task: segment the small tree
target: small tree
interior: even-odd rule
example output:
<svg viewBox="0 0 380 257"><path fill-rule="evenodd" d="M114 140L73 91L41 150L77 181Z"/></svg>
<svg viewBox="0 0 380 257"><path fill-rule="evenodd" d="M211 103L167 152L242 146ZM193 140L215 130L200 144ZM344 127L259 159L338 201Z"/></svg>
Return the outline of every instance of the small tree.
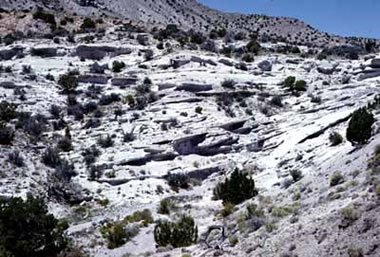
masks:
<svg viewBox="0 0 380 257"><path fill-rule="evenodd" d="M58 83L63 92L63 93L68 94L75 93L76 89L78 86L78 80L76 76L71 74L65 74L60 76Z"/></svg>
<svg viewBox="0 0 380 257"><path fill-rule="evenodd" d="M290 89L293 88L296 80L297 79L293 76L289 76L285 79L284 84L284 86Z"/></svg>
<svg viewBox="0 0 380 257"><path fill-rule="evenodd" d="M191 216L183 215L178 222L161 221L155 226L154 233L154 238L156 242L159 246L165 246L170 245L176 248L181 247L186 247L196 243L198 236L198 229L195 224L194 220Z"/></svg>
<svg viewBox="0 0 380 257"><path fill-rule="evenodd" d="M125 69L125 63L122 61L114 61L112 65L112 71L116 73L122 72L121 71L124 67Z"/></svg>
<svg viewBox="0 0 380 257"><path fill-rule="evenodd" d="M329 136L329 141L330 139L331 146L336 146L342 143L343 141L343 137L337 132L336 131L332 132Z"/></svg>
<svg viewBox="0 0 380 257"><path fill-rule="evenodd" d="M29 198L25 201L20 198L13 198L9 200L0 200L0 253L4 252L10 254L4 256L21 257L46 257L57 256L59 252L66 248L68 242L63 233L67 226L67 224L60 222L52 215L48 213L46 206L41 199Z"/></svg>
<svg viewBox="0 0 380 257"><path fill-rule="evenodd" d="M16 118L17 114L16 110L17 106L16 104L10 103L6 101L1 101L0 104L0 121L8 122L13 119Z"/></svg>
<svg viewBox="0 0 380 257"><path fill-rule="evenodd" d="M87 17L87 19L86 17L81 25L81 29L84 30L91 29L95 29L96 27L96 23L91 19Z"/></svg>
<svg viewBox="0 0 380 257"><path fill-rule="evenodd" d="M231 174L231 177L226 179L225 181L218 184L214 190L214 199L218 200L222 199L224 204L231 203L236 205L242 203L242 202L255 196L258 194L254 181L251 177L246 177L248 176L237 169Z"/></svg>
<svg viewBox="0 0 380 257"><path fill-rule="evenodd" d="M247 47L248 52L252 53L256 55L260 52L261 48L260 44L255 40L251 40L247 45L246 47Z"/></svg>
<svg viewBox="0 0 380 257"><path fill-rule="evenodd" d="M293 90L298 91L306 91L307 84L306 81L302 80L297 80L295 84Z"/></svg>
<svg viewBox="0 0 380 257"><path fill-rule="evenodd" d="M352 116L347 129L346 134L347 140L351 142L353 144L365 144L371 136L372 128L373 123L374 124L375 120L373 114L364 107L355 111Z"/></svg>
<svg viewBox="0 0 380 257"><path fill-rule="evenodd" d="M0 122L0 145L10 145L14 137L14 133L15 133L12 127L4 125L6 124L2 122Z"/></svg>

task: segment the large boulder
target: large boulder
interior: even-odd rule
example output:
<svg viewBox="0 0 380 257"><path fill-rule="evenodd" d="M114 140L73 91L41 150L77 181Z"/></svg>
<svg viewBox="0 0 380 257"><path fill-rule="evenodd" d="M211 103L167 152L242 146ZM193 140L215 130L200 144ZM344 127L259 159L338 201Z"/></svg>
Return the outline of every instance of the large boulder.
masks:
<svg viewBox="0 0 380 257"><path fill-rule="evenodd" d="M204 59L200 57L196 56L191 56L190 60L192 61L190 62L196 62L200 64L208 64L214 66L215 66L218 64L216 63L212 60L208 59Z"/></svg>
<svg viewBox="0 0 380 257"><path fill-rule="evenodd" d="M231 61L227 59L222 59L218 60L218 62L227 66L231 66L230 67L234 66L234 63Z"/></svg>
<svg viewBox="0 0 380 257"><path fill-rule="evenodd" d="M161 83L163 84L158 84L158 89L161 90L159 91L164 90L176 87L176 84L170 83Z"/></svg>
<svg viewBox="0 0 380 257"><path fill-rule="evenodd" d="M270 61L266 60L263 61L258 64L258 66L262 71L266 72L270 72L272 69L272 63Z"/></svg>
<svg viewBox="0 0 380 257"><path fill-rule="evenodd" d="M319 72L326 75L331 75L336 71L338 71L337 67L340 65L337 63L325 62L321 62L318 66L317 68L318 72Z"/></svg>
<svg viewBox="0 0 380 257"><path fill-rule="evenodd" d="M81 83L101 84L107 84L108 80L108 79L105 75L93 74L86 74L84 75L79 75L78 77L78 81Z"/></svg>
<svg viewBox="0 0 380 257"><path fill-rule="evenodd" d="M201 143L206 139L207 133L203 133L201 134L197 134L177 139L173 141L173 147L176 152L181 155L197 154L197 146Z"/></svg>
<svg viewBox="0 0 380 257"><path fill-rule="evenodd" d="M209 91L213 89L211 84L207 84L189 83L183 83L183 84L177 87L176 90L179 91L185 91L194 93L196 92Z"/></svg>
<svg viewBox="0 0 380 257"><path fill-rule="evenodd" d="M114 57L120 55L126 54L130 54L132 52L131 49L127 48L120 48L108 46L95 46L79 45L76 50L76 54L79 58L83 59L100 60L107 56Z"/></svg>
<svg viewBox="0 0 380 257"><path fill-rule="evenodd" d="M6 89L13 89L17 87L15 83L10 81L3 81L5 82L0 82L0 87Z"/></svg>
<svg viewBox="0 0 380 257"><path fill-rule="evenodd" d="M211 143L207 143L202 145L197 146L197 154L205 156L211 156L223 153L225 154L231 152L233 149L232 145L236 144L239 140L239 137L235 136L217 136L211 140Z"/></svg>
<svg viewBox="0 0 380 257"><path fill-rule="evenodd" d="M0 50L0 60L9 60L16 56L17 55L22 53L23 52L23 48L19 47L15 47L11 49L8 49Z"/></svg>
<svg viewBox="0 0 380 257"><path fill-rule="evenodd" d="M188 59L171 59L170 61L170 65L174 68L176 69L181 67L182 66L186 65L186 64L190 63L190 60Z"/></svg>
<svg viewBox="0 0 380 257"><path fill-rule="evenodd" d="M37 56L45 58L52 57L58 56L57 55L57 48L52 48L47 47L43 48L31 48L31 50L30 52L32 56Z"/></svg>
<svg viewBox="0 0 380 257"><path fill-rule="evenodd" d="M108 68L108 64L105 64L101 65L97 62L96 62L91 65L90 66L90 72L93 73L100 74L104 74L105 70L109 69Z"/></svg>
<svg viewBox="0 0 380 257"><path fill-rule="evenodd" d="M369 66L372 68L380 68L380 58L374 58L376 59L372 59Z"/></svg>
<svg viewBox="0 0 380 257"><path fill-rule="evenodd" d="M120 77L118 78L113 78L111 81L112 86L122 87L131 86L129 85L134 85L138 82L138 78L134 77Z"/></svg>
<svg viewBox="0 0 380 257"><path fill-rule="evenodd" d="M224 124L219 126L219 127L224 129L230 132L232 132L243 127L246 122L246 120L237 120L239 121L235 121L227 123Z"/></svg>
<svg viewBox="0 0 380 257"><path fill-rule="evenodd" d="M359 74L358 79L360 81L367 79L378 77L380 77L380 69L373 69L371 70L366 70L362 72L364 73Z"/></svg>

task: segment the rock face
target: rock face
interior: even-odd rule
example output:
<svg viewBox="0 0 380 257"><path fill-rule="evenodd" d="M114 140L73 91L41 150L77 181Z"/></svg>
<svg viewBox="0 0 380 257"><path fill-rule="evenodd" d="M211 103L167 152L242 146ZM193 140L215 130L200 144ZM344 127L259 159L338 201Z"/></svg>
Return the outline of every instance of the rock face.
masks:
<svg viewBox="0 0 380 257"><path fill-rule="evenodd" d="M131 86L129 85L134 85L138 82L138 78L133 77L129 77L127 78L113 78L111 81L112 86L122 87Z"/></svg>
<svg viewBox="0 0 380 257"><path fill-rule="evenodd" d="M226 136L222 137L218 137L212 142L211 143L202 145L197 147L197 152L199 155L208 156L212 156L218 154L231 152L233 150L232 145L238 142L239 138L240 137L229 136Z"/></svg>
<svg viewBox="0 0 380 257"><path fill-rule="evenodd" d="M369 70L362 72L363 73L359 74L358 79L360 81L367 79L378 77L380 77L380 69L371 69L373 70Z"/></svg>
<svg viewBox="0 0 380 257"><path fill-rule="evenodd" d="M208 64L214 66L215 66L218 64L216 63L212 60L208 59L204 59L196 56L192 56L190 60L193 62L196 62L200 64Z"/></svg>
<svg viewBox="0 0 380 257"><path fill-rule="evenodd" d="M31 48L31 55L34 56L44 57L43 58L53 57L57 56L57 48Z"/></svg>
<svg viewBox="0 0 380 257"><path fill-rule="evenodd" d="M163 83L158 85L158 89L161 91L162 90L170 89L171 88L175 88L176 86L176 84L170 83Z"/></svg>
<svg viewBox="0 0 380 257"><path fill-rule="evenodd" d="M206 84L188 83L183 83L183 84L177 87L176 90L179 91L185 91L194 93L199 92L205 91L209 91L213 89L211 84Z"/></svg>
<svg viewBox="0 0 380 257"><path fill-rule="evenodd" d="M244 127L244 126L247 121L248 120L241 120L239 121L235 121L224 124L220 126L219 127L228 131L231 132L239 134L248 134L252 131L252 127Z"/></svg>
<svg viewBox="0 0 380 257"><path fill-rule="evenodd" d="M211 174L219 172L221 170L219 166L215 166L217 167L212 167L199 169L193 170L187 173L187 176L190 178L200 180L204 180L210 176Z"/></svg>
<svg viewBox="0 0 380 257"><path fill-rule="evenodd" d="M101 65L97 62L96 62L90 66L90 72L93 73L100 74L104 74L105 70L109 69L108 68L108 65L106 64Z"/></svg>
<svg viewBox="0 0 380 257"><path fill-rule="evenodd" d="M376 58L372 60L370 64L370 67L373 68L379 68L380 70L380 59Z"/></svg>
<svg viewBox="0 0 380 257"><path fill-rule="evenodd" d="M231 66L230 67L234 66L234 63L229 60L225 59L220 59L218 62L227 66Z"/></svg>
<svg viewBox="0 0 380 257"><path fill-rule="evenodd" d="M114 57L120 55L126 54L130 54L132 52L130 49L126 48L119 48L107 46L95 46L79 45L76 50L76 54L79 58L83 59L100 60L107 56Z"/></svg>
<svg viewBox="0 0 380 257"><path fill-rule="evenodd" d="M193 154L197 153L197 145L201 143L206 139L207 133L201 133L203 134L199 134L193 135L178 139L173 142L173 149L181 155L186 155Z"/></svg>
<svg viewBox="0 0 380 257"><path fill-rule="evenodd" d="M367 79L378 77L380 77L380 59L378 58L374 58L370 61L369 65L367 64L362 65L362 70L357 73L358 75L357 79L360 81Z"/></svg>
<svg viewBox="0 0 380 257"><path fill-rule="evenodd" d="M23 48L19 47L15 47L11 49L0 50L0 60L9 60L16 56L17 55L22 53L23 52Z"/></svg>
<svg viewBox="0 0 380 257"><path fill-rule="evenodd" d="M272 70L272 63L270 61L266 60L263 61L258 64L258 66L262 71L269 72Z"/></svg>
<svg viewBox="0 0 380 257"><path fill-rule="evenodd" d="M78 77L78 81L81 83L101 84L106 85L108 81L108 79L105 75L91 74L87 74L85 75L79 75Z"/></svg>
<svg viewBox="0 0 380 257"><path fill-rule="evenodd" d="M3 81L5 82L0 82L0 87L2 88L9 89L13 89L17 87L15 83L13 82L7 81Z"/></svg>
<svg viewBox="0 0 380 257"><path fill-rule="evenodd" d="M237 143L239 139L238 137L228 136L219 136L212 138L211 142L202 144L206 140L207 132L202 134L198 134L178 139L173 142L173 147L176 152L181 155L197 154L204 156L211 156L222 153L226 153L231 152L233 144Z"/></svg>
<svg viewBox="0 0 380 257"><path fill-rule="evenodd" d="M190 60L186 59L174 59L170 60L170 65L174 68L176 69L181 67L182 66L186 65L186 64L190 63Z"/></svg>
<svg viewBox="0 0 380 257"><path fill-rule="evenodd" d="M326 75L331 75L336 71L338 71L337 68L339 64L337 64L326 62L322 62L317 68L318 72L319 72Z"/></svg>

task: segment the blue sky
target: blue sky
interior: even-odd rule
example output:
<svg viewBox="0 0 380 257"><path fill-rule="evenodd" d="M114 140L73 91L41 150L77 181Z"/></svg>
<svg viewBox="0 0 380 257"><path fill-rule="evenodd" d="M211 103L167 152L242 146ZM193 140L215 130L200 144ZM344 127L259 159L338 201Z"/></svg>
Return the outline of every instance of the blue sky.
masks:
<svg viewBox="0 0 380 257"><path fill-rule="evenodd" d="M380 38L380 0L198 0L202 3L214 8L219 9L224 11L263 14L274 16L282 16L293 17L301 19L314 27L326 32L344 36L358 36Z"/></svg>

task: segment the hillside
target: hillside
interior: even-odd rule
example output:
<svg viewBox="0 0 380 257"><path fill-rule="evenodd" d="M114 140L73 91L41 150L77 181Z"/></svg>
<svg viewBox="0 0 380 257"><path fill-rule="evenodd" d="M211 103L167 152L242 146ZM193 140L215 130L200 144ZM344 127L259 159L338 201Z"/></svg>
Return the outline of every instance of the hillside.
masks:
<svg viewBox="0 0 380 257"><path fill-rule="evenodd" d="M236 32L241 31L247 33L258 31L263 40L276 40L296 44L322 46L330 46L348 44L363 44L364 39L341 37L322 32L295 18L273 17L258 15L249 15L225 13L209 8L199 3L195 0L181 0L177 1L169 0L162 1L146 0L124 0L120 1L106 0L56 0L52 1L36 0L5 0L0 3L0 8L7 10L31 10L37 6L48 10L61 12L63 9L66 14L76 14L84 16L106 16L131 19L132 20L145 22L149 24L176 24L180 27L186 30L191 29L203 31L209 31L215 28L223 28Z"/></svg>

